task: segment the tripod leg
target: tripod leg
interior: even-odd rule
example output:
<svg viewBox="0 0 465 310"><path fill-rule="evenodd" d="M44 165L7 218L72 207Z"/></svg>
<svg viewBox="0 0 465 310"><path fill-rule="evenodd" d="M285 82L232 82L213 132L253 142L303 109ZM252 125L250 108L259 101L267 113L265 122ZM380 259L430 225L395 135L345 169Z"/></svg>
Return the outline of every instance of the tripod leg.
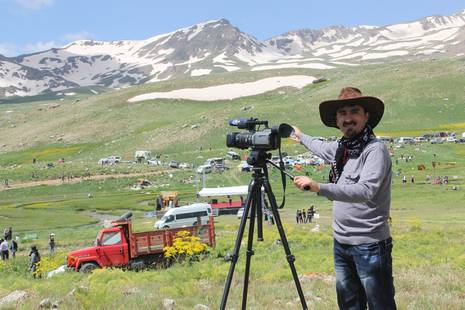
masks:
<svg viewBox="0 0 465 310"><path fill-rule="evenodd" d="M260 208L261 194L261 185L257 183L252 187L253 195L253 201L251 207L250 219L249 224L248 240L247 245L246 258L244 278L243 294L242 299L242 309L246 309L247 298L249 278L250 270L251 258L254 254L253 249L254 227L255 221L255 215L257 211L257 208ZM259 220L257 216L257 221Z"/></svg>
<svg viewBox="0 0 465 310"><path fill-rule="evenodd" d="M266 178L263 183L265 189L265 193L267 194L271 207L272 212L274 217L286 256L288 262L290 267L291 271L295 284L301 303L303 309L308 309L305 299L296 270L294 263L295 257L291 253L289 246L282 224L278 210L277 204L273 192L272 194L271 186Z"/></svg>
<svg viewBox="0 0 465 310"><path fill-rule="evenodd" d="M243 235L245 229L246 223L252 204L254 198L253 193L253 189L256 183L253 179L249 185L249 190L247 198L247 202L240 224L234 247L233 253L231 259L232 259L230 267L226 281L221 303L220 308L221 310L225 309L232 280L239 253L240 248Z"/></svg>
<svg viewBox="0 0 465 310"><path fill-rule="evenodd" d="M261 185L256 194L256 200L255 207L256 205L257 223L257 241L262 241L264 240L263 235L263 198L262 196Z"/></svg>

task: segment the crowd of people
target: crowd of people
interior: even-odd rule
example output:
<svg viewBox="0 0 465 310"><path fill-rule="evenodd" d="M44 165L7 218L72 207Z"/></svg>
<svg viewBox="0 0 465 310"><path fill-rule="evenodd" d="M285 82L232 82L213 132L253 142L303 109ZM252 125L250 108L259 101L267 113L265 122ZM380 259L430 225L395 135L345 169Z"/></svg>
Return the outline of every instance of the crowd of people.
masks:
<svg viewBox="0 0 465 310"><path fill-rule="evenodd" d="M296 223L311 223L315 215L316 211L316 209L314 205L311 205L311 207L307 209L309 210L302 209L298 209L296 212Z"/></svg>
<svg viewBox="0 0 465 310"><path fill-rule="evenodd" d="M16 258L16 254L19 249L18 243L20 238L17 236L13 239L13 231L12 226L4 229L3 237L0 240L0 254L3 261L10 260L10 253L12 259ZM37 272L38 265L41 260L41 256L38 249L36 245L32 245L31 250L29 254L29 270L32 274L34 278L38 275ZM50 233L48 241L48 246L49 252L51 256L55 254L56 243L55 242L55 233Z"/></svg>

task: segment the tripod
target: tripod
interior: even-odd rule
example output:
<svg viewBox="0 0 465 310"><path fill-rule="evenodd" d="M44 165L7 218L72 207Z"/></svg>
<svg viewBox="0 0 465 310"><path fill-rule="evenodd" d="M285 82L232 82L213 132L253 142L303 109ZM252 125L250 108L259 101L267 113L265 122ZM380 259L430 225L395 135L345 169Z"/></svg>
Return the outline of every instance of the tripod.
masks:
<svg viewBox="0 0 465 310"><path fill-rule="evenodd" d="M252 179L249 185L247 202L240 224L231 260L231 264L224 288L220 309L225 309L232 280L247 220L250 214L250 218L247 244L242 303L242 309L246 309L251 258L254 254L253 245L255 218L257 217L257 229L258 241L263 241L262 220L262 186L270 204L272 212L289 265L303 309L308 309L306 303L305 299L297 274L294 263L295 258L291 253L278 211L278 206L267 177L267 172L266 161L271 155L262 150L252 150L251 155L247 162L253 166L253 172Z"/></svg>

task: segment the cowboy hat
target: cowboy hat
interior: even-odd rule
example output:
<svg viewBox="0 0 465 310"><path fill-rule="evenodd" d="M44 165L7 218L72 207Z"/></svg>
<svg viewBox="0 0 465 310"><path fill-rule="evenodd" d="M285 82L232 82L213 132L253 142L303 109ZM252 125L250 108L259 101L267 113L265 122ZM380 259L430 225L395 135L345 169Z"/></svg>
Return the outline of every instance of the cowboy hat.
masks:
<svg viewBox="0 0 465 310"><path fill-rule="evenodd" d="M367 113L369 111L369 118L367 123L373 128L375 128L383 116L384 110L384 104L379 98L368 96L363 96L359 89L352 87L347 87L342 89L337 100L330 100L324 101L319 105L320 117L322 121L326 126L338 128L336 124L336 113L338 109L344 106L350 106L359 105L363 107Z"/></svg>

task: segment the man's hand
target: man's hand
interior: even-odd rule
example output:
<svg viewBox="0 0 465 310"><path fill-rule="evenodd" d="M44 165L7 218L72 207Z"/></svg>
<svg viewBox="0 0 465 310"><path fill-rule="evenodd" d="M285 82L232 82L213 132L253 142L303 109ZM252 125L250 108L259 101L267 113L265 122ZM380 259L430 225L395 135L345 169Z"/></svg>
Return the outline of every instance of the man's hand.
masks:
<svg viewBox="0 0 465 310"><path fill-rule="evenodd" d="M316 182L310 178L305 176L297 176L295 177L294 178L294 185L300 189L301 190L308 190L317 193L320 191L320 186L318 182Z"/></svg>
<svg viewBox="0 0 465 310"><path fill-rule="evenodd" d="M298 127L294 126L292 126L294 130L291 134L289 138L292 140L293 140L300 143L301 133L302 133L300 129Z"/></svg>

